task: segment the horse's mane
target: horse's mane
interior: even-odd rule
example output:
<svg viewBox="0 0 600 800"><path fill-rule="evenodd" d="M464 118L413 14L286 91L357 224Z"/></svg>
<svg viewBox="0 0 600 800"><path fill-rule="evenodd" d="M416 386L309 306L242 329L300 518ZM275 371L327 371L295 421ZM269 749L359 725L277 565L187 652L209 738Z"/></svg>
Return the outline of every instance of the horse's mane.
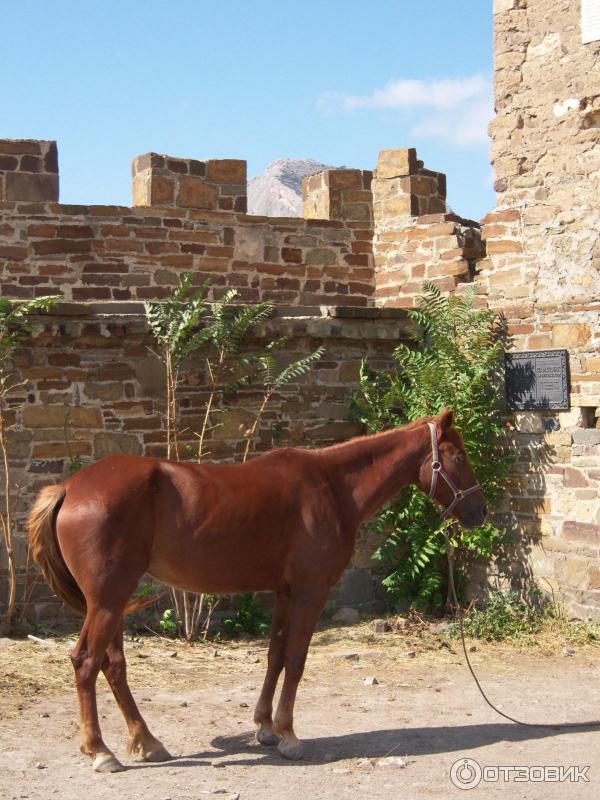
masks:
<svg viewBox="0 0 600 800"><path fill-rule="evenodd" d="M384 437L395 431L404 430L406 431L415 429L435 420L434 416L425 416L396 428L389 428L376 434L356 436L346 441L327 446L323 448L319 448L320 451L333 451L346 448L363 441L367 437L372 440Z"/></svg>

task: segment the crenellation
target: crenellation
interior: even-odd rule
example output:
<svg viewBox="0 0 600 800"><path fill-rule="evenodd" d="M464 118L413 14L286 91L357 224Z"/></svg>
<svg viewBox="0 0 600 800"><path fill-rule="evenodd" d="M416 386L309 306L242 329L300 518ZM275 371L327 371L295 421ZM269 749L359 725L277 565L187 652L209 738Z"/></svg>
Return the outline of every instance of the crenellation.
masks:
<svg viewBox="0 0 600 800"><path fill-rule="evenodd" d="M0 140L0 202L23 201L57 201L59 194L58 159L56 142L52 141L20 139L12 140Z"/></svg>
<svg viewBox="0 0 600 800"><path fill-rule="evenodd" d="M192 159L184 159L153 153L147 153L134 159L132 163L132 194L134 207L166 207L242 213L247 211L247 181L245 161L229 159L201 161Z"/></svg>

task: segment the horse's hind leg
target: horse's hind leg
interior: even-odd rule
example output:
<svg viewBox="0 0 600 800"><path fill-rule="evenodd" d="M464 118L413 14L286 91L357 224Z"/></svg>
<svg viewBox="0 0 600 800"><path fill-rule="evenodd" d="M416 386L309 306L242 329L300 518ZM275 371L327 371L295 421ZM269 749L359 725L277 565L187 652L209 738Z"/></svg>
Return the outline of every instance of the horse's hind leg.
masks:
<svg viewBox="0 0 600 800"><path fill-rule="evenodd" d="M130 754L140 754L143 760L155 762L170 760L171 756L159 740L152 735L135 702L127 682L126 663L123 648L123 623L121 618L116 632L107 648L105 658L102 664L102 669L125 719L129 733L128 750Z"/></svg>
<svg viewBox="0 0 600 800"><path fill-rule="evenodd" d="M272 719L273 697L280 674L284 666L285 648L287 637L291 600L288 592L278 592L273 613L271 634L268 655L268 666L260 696L257 703L254 715L254 722L259 726L256 736L259 743L266 745L277 745L281 738L274 732Z"/></svg>
<svg viewBox="0 0 600 800"><path fill-rule="evenodd" d="M98 718L96 695L96 680L106 655L107 646L114 635L122 617L122 608L117 609L107 606L95 606L89 605L79 639L71 654L71 659L74 669L80 709L80 748L83 753L92 756L94 770L100 772L116 772L125 769L103 741Z"/></svg>

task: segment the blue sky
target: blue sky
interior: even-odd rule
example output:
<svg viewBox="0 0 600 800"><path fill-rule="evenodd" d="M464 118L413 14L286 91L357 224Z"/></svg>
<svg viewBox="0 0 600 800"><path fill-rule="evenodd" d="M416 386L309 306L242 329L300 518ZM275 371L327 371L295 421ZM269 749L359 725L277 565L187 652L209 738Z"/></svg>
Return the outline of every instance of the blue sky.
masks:
<svg viewBox="0 0 600 800"><path fill-rule="evenodd" d="M2 5L2 67L0 71L0 137L50 138L58 140L62 203L130 203L130 163L134 156L151 150L185 158L247 158L250 177L261 172L269 162L279 157L312 158L331 164L372 169L381 148L415 146L427 167L448 173L448 199L455 212L479 219L494 205L486 123L492 112L492 0L442 0L359 2L353 0L292 3L268 0L205 2L201 0L129 0L93 2L86 0L6 0Z"/></svg>

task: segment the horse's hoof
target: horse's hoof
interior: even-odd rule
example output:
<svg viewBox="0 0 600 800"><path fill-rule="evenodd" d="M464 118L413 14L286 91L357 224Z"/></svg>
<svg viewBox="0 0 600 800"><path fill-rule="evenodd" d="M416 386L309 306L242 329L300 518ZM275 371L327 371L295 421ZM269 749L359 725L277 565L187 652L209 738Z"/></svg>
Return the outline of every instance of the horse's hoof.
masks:
<svg viewBox="0 0 600 800"><path fill-rule="evenodd" d="M153 751L143 755L142 760L146 762L163 762L168 761L173 759L172 755L162 746L157 749Z"/></svg>
<svg viewBox="0 0 600 800"><path fill-rule="evenodd" d="M125 767L119 762L113 754L109 753L100 753L94 758L93 767L94 771L102 773L114 773L124 771Z"/></svg>
<svg viewBox="0 0 600 800"><path fill-rule="evenodd" d="M304 754L304 749L302 743L298 741L293 741L282 739L278 745L278 752L285 758L292 760L299 760L303 758Z"/></svg>
<svg viewBox="0 0 600 800"><path fill-rule="evenodd" d="M256 738L257 742L263 745L268 746L275 746L279 744L281 740L281 738L271 730L261 728L256 731Z"/></svg>

